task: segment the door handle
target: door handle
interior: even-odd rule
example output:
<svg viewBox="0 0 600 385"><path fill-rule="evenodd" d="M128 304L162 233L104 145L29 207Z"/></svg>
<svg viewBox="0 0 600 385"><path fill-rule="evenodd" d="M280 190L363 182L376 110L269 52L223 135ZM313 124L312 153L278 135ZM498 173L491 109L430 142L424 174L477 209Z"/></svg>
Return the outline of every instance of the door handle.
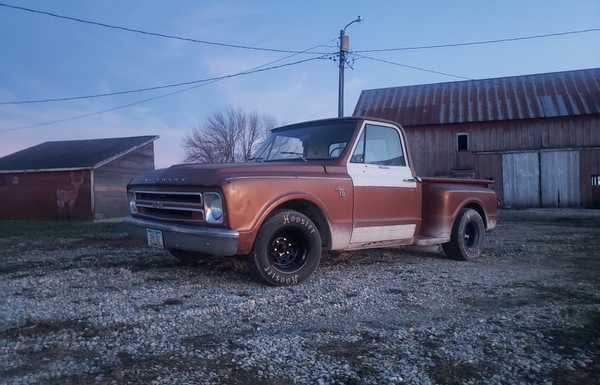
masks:
<svg viewBox="0 0 600 385"><path fill-rule="evenodd" d="M380 165L378 165L378 168L381 169L388 169L391 167Z"/></svg>
<svg viewBox="0 0 600 385"><path fill-rule="evenodd" d="M412 178L407 178L403 179L403 182L417 182L419 181L415 178L414 178L410 177Z"/></svg>

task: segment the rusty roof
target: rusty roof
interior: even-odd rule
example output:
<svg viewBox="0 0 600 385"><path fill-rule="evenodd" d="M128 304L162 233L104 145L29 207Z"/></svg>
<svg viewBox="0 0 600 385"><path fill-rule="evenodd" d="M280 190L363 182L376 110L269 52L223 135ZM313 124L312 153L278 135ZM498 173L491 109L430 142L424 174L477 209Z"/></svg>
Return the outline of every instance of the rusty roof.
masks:
<svg viewBox="0 0 600 385"><path fill-rule="evenodd" d="M69 169L92 169L124 155L133 150L157 140L159 136L145 136L78 140L56 141L45 142L0 158L0 173L42 171Z"/></svg>
<svg viewBox="0 0 600 385"><path fill-rule="evenodd" d="M407 126L493 121L596 114L600 113L600 68L580 70L463 81L406 86L367 90L362 91L354 112L354 116L370 116L388 119Z"/></svg>

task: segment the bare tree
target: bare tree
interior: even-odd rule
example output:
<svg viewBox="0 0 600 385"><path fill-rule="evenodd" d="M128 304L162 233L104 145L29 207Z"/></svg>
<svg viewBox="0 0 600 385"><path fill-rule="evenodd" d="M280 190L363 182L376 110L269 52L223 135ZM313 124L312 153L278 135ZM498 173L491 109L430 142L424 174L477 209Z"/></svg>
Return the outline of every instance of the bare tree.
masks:
<svg viewBox="0 0 600 385"><path fill-rule="evenodd" d="M255 112L246 112L238 108L230 107L223 111L214 112L200 125L196 127L184 138L183 143L187 161L205 163L221 163L247 161L252 158L257 146L263 139L268 131L277 124L273 117Z"/></svg>

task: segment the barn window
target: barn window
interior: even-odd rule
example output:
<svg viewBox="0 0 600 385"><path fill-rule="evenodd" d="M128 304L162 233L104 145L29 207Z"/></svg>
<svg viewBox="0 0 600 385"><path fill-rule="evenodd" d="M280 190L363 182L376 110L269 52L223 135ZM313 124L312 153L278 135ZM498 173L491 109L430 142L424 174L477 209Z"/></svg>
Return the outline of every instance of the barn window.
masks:
<svg viewBox="0 0 600 385"><path fill-rule="evenodd" d="M595 189L600 189L600 175L592 175L591 178L592 184L592 188Z"/></svg>
<svg viewBox="0 0 600 385"><path fill-rule="evenodd" d="M464 133L460 133L458 134L457 135L457 151L460 152L465 152L469 151L469 147L468 138L469 138L468 134Z"/></svg>

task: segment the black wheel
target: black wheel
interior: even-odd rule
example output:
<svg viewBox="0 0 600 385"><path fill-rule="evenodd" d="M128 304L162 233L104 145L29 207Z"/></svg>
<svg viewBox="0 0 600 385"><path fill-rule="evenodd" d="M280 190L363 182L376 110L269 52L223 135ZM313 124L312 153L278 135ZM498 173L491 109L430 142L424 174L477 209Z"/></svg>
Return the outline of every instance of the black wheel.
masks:
<svg viewBox="0 0 600 385"><path fill-rule="evenodd" d="M183 265L187 265L191 266L197 264L201 260L206 259L207 256L201 253L187 251L175 249L169 249L169 253L174 257Z"/></svg>
<svg viewBox="0 0 600 385"><path fill-rule="evenodd" d="M480 256L485 237L485 228L483 220L480 214L476 210L465 208L460 210L452 229L450 242L443 244L442 246L445 253L448 257L459 260L470 260Z"/></svg>
<svg viewBox="0 0 600 385"><path fill-rule="evenodd" d="M319 266L321 255L321 238L318 230L314 223L304 214L290 210L278 212L266 220L257 236L250 261L251 269L256 277L270 285L279 286L287 286L297 284L307 279Z"/></svg>

